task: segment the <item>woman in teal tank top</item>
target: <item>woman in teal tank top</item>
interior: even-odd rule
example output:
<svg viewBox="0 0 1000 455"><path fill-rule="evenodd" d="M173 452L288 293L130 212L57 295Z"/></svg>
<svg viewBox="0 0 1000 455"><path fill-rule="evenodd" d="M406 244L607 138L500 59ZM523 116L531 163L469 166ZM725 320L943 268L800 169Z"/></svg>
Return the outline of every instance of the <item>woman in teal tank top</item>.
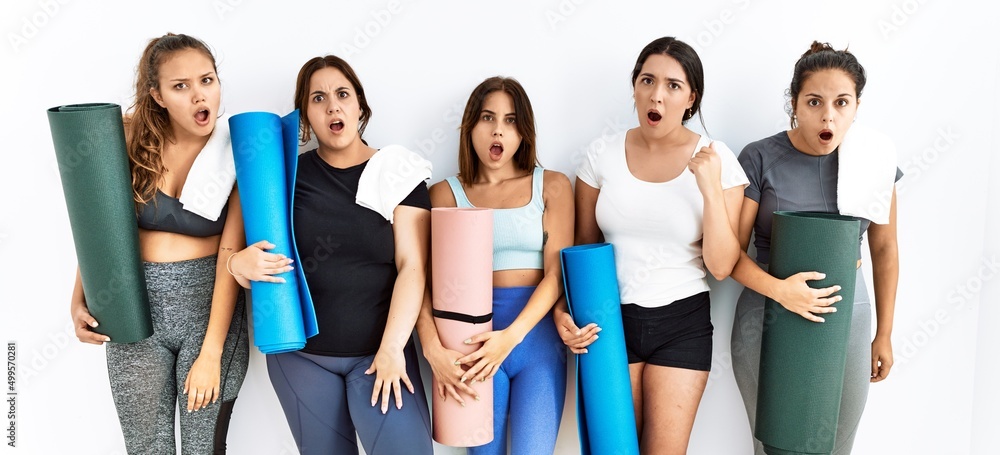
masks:
<svg viewBox="0 0 1000 455"><path fill-rule="evenodd" d="M552 320L551 309L563 294L559 256L561 249L572 245L574 212L572 191L568 178L561 173L536 167L535 126L530 102L522 86L515 79L491 77L474 89L466 106L460 131L459 160L460 174L430 187L432 207L481 207L494 209L493 331L474 336L466 343L483 343L481 348L466 356L444 348L438 338L429 301L425 301L417 326L424 351L440 387L434 392L461 401L477 395L468 384L474 381L492 380L494 389L494 439L490 444L469 449L472 454L507 454L508 414L511 440L511 453L553 453L565 397L566 360L564 347Z"/></svg>

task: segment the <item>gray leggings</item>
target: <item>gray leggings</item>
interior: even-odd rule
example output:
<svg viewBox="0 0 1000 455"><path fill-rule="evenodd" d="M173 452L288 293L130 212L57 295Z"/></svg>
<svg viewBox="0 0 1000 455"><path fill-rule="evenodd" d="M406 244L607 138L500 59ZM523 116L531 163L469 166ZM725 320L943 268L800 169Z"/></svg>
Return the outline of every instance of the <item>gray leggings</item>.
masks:
<svg viewBox="0 0 1000 455"><path fill-rule="evenodd" d="M871 363L871 305L863 275L859 269L856 280L855 297L841 404L833 455L845 455L851 452L858 425L866 403L870 381ZM738 300L731 341L734 374L742 396L752 432L755 424L760 353L765 297L746 287ZM753 439L755 455L765 455L760 441ZM763 269L767 270L767 264L760 264Z"/></svg>
<svg viewBox="0 0 1000 455"><path fill-rule="evenodd" d="M202 454L225 453L225 438L233 405L247 370L249 352L245 312L244 293L240 292L223 351L220 374L221 397L218 402L191 413L186 412L187 396L183 394L183 387L189 370L200 351L207 327L213 294L217 260L215 255L191 260L163 263L144 263L154 331L152 336L139 342L127 344L109 343L106 350L108 368L113 397L129 454L175 454L175 412L180 401L181 448L183 454Z"/></svg>

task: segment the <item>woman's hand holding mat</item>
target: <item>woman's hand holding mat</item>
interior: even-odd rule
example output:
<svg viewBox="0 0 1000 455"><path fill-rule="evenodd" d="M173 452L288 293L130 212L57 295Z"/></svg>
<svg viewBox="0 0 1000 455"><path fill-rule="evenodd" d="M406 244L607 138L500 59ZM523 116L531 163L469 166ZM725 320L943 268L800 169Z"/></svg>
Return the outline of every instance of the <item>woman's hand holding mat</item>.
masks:
<svg viewBox="0 0 1000 455"><path fill-rule="evenodd" d="M264 251L275 248L274 244L266 240L261 240L232 255L229 259L230 272L238 279L242 277L252 281L258 281L274 283L286 283L284 278L272 276L290 271L294 269L291 265L294 261L282 254L268 253Z"/></svg>
<svg viewBox="0 0 1000 455"><path fill-rule="evenodd" d="M554 315L554 321L557 331L563 342L574 354L584 354L588 352L587 347L593 343L598 339L598 333L602 329L595 323L590 323L581 328L577 327L564 301L560 301L553 309Z"/></svg>
<svg viewBox="0 0 1000 455"><path fill-rule="evenodd" d="M778 281L779 285L772 298L787 310L813 322L821 323L825 321L819 314L833 313L837 311L833 304L842 300L841 296L833 294L841 290L841 286L835 285L819 289L815 289L808 286L807 281L824 279L826 275L819 272L812 271L797 273L783 280Z"/></svg>
<svg viewBox="0 0 1000 455"><path fill-rule="evenodd" d="M471 382L483 382L487 379L492 379L505 359L509 356L512 351L523 339L526 334L513 334L508 326L508 329L477 334L465 340L463 344L470 345L482 343L482 347L456 361L461 364L469 364L475 362L471 368L462 376L461 382L471 379Z"/></svg>
<svg viewBox="0 0 1000 455"><path fill-rule="evenodd" d="M100 345L111 340L108 336L94 332L90 329L98 327L98 323L90 314L85 303L81 301L74 301L71 305L71 315L75 329L76 335L81 342Z"/></svg>
<svg viewBox="0 0 1000 455"><path fill-rule="evenodd" d="M446 400L449 395L464 407L466 402L459 393L459 391L478 401L479 397L477 392L461 380L465 372L458 360L464 355L459 352L445 348L438 342L433 346L429 343L423 347L423 353L433 371L438 396Z"/></svg>

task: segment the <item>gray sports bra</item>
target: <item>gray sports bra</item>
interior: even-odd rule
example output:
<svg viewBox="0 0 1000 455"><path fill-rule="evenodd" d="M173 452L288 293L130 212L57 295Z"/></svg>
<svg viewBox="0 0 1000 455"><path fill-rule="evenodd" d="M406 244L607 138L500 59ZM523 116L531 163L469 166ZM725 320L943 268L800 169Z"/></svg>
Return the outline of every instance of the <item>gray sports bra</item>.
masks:
<svg viewBox="0 0 1000 455"><path fill-rule="evenodd" d="M179 200L163 193L157 188L152 200L138 208L137 217L138 227L144 229L170 232L197 237L208 237L221 234L227 217L228 205L224 206L219 218L214 222L191 212L184 210Z"/></svg>

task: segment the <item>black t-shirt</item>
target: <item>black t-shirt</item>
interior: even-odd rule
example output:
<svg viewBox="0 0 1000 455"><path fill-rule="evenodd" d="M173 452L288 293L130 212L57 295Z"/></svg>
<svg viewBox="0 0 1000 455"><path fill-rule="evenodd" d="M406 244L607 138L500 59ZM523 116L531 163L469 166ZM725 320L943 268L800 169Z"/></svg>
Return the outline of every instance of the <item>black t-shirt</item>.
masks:
<svg viewBox="0 0 1000 455"><path fill-rule="evenodd" d="M368 162L342 169L330 166L313 150L299 156L293 207L294 232L300 259L296 266L303 269L316 310L319 334L309 339L302 351L312 354L347 357L372 355L378 350L386 324L396 273L393 225L375 211L357 205L355 201L360 177ZM430 210L430 200L426 184L421 181L400 204Z"/></svg>

